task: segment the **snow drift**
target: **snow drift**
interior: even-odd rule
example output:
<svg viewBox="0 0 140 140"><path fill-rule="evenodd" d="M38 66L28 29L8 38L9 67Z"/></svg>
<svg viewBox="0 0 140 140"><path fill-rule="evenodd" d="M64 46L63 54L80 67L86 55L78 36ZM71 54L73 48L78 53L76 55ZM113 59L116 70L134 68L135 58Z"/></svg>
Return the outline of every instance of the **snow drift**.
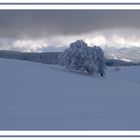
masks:
<svg viewBox="0 0 140 140"><path fill-rule="evenodd" d="M116 72L110 67L107 72L106 78L94 77L96 76L91 77L87 75L78 74L78 73L64 71L61 67L17 60L0 59L0 128L2 130L45 130L108 130L112 129L117 130L129 129L133 130L140 129L140 108L139 110L140 102L140 77L138 77L140 67L129 67L121 68L122 71Z"/></svg>

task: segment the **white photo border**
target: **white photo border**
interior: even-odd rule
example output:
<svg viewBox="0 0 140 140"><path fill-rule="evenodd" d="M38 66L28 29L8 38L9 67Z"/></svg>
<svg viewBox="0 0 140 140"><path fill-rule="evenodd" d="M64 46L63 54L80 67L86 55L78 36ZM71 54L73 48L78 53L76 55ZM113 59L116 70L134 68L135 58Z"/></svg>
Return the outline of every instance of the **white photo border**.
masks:
<svg viewBox="0 0 140 140"><path fill-rule="evenodd" d="M108 0L105 4L105 1L103 0L95 0L94 2L91 0L82 1L82 3L79 2L82 0L69 0L66 2L65 0L61 0L58 4L58 0L48 0L46 3L46 0L41 0L38 2L35 0L20 0L20 3L19 0L1 0L0 3L0 10L140 10L140 4L139 0L133 0L133 2L129 1L126 2L125 0L114 0L112 3L112 0ZM61 130L56 131L52 131L48 130L44 131L39 130L37 131L15 131L11 130L8 131L0 130L0 140L4 137L51 137L59 137L57 138L64 137L106 137L104 138L111 137L120 137L124 138L129 137L129 138L133 137L133 139L137 137L138 138L140 138L140 130L134 131L135 130L123 131L113 131L115 130L109 131L99 131L95 130L91 131L86 130L84 131L73 131L75 130L69 131L59 131Z"/></svg>
<svg viewBox="0 0 140 140"><path fill-rule="evenodd" d="M138 0L132 0L134 1L130 0L38 0L40 1L36 0L0 0L0 3L22 3L20 4L25 3L68 3L66 4L73 3L80 3L78 4L83 3L115 3L113 4L118 3L127 3L125 4L130 3L140 3L140 1Z"/></svg>

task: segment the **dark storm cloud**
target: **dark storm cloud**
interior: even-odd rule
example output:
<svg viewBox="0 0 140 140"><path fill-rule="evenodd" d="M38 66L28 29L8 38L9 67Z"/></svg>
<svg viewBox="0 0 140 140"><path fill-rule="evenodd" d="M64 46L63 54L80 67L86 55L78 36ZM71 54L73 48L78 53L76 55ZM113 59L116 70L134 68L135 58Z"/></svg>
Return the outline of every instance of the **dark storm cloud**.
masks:
<svg viewBox="0 0 140 140"><path fill-rule="evenodd" d="M129 11L121 10L79 10L35 10L2 10L0 12L0 37L7 38L23 38L21 37L28 38L36 38L47 37L57 35L77 35L95 31L108 29L115 28L134 28L139 29L140 27L140 11L138 10Z"/></svg>
<svg viewBox="0 0 140 140"><path fill-rule="evenodd" d="M72 42L78 39L82 39L90 44L101 45L119 46L123 45L127 46L129 45L140 46L140 38L139 40L140 32L140 10L0 10L0 50L6 50L31 51L37 51L54 50L58 50L64 47L66 47Z"/></svg>

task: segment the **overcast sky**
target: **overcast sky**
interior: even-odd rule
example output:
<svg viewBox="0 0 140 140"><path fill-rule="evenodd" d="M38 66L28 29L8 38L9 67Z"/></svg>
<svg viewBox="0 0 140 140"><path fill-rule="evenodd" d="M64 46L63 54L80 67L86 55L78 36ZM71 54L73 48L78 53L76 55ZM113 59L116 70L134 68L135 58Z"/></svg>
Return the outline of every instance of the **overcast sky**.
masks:
<svg viewBox="0 0 140 140"><path fill-rule="evenodd" d="M69 43L74 41L78 39L82 39L90 45L98 45L103 46L107 45L110 47L114 46L121 47L135 46L140 47L140 10L133 10L129 11L125 10L35 10L0 10L0 49L6 50L8 49L20 51L51 51L60 50L64 47L68 47Z"/></svg>

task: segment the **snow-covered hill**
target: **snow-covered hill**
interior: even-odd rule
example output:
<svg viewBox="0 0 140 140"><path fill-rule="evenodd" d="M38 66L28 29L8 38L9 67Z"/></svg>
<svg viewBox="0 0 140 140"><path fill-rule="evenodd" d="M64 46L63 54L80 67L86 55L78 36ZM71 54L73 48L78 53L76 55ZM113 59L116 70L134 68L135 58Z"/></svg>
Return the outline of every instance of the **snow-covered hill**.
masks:
<svg viewBox="0 0 140 140"><path fill-rule="evenodd" d="M140 62L140 47L130 47L120 48L108 47L104 47L104 50L106 58L111 59L115 59L122 60L128 62Z"/></svg>
<svg viewBox="0 0 140 140"><path fill-rule="evenodd" d="M10 130L21 129L38 129L36 130L44 129L55 130L59 129L63 130L70 129L74 130L81 129L87 130L100 129L140 129L140 79L139 75L140 67L122 67L120 71L116 72L115 73L114 68L108 68L106 78L84 75L72 72L64 71L61 67L17 60L0 59L0 129L2 130L6 129Z"/></svg>

